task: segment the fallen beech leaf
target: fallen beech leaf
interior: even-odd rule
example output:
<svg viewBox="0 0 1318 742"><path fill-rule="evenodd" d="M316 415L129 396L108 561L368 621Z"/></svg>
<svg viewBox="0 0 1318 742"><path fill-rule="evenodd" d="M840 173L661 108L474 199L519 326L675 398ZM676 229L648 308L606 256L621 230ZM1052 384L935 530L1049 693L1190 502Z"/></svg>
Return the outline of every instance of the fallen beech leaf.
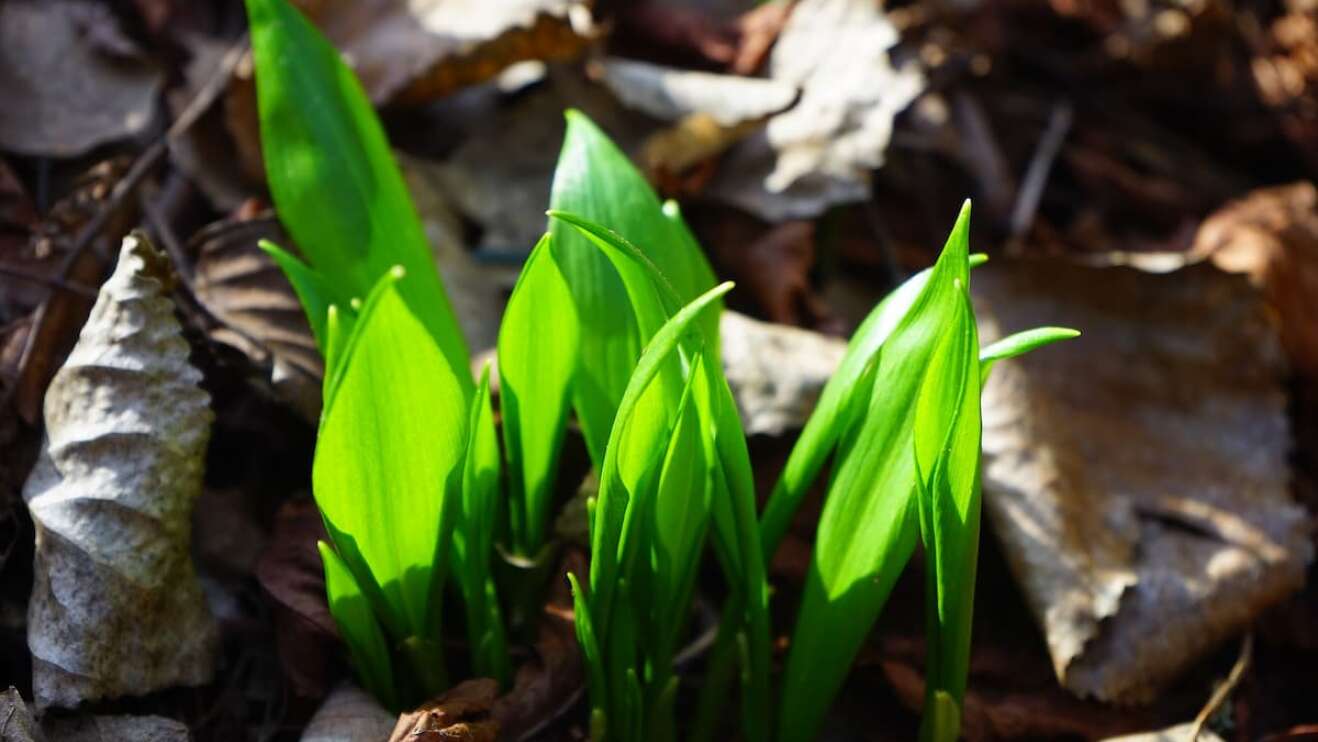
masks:
<svg viewBox="0 0 1318 742"><path fill-rule="evenodd" d="M834 204L865 200L869 194L869 171L882 165L895 118L923 89L924 77L912 63L895 69L887 54L899 36L878 5L870 0L801 0L794 8L773 49L769 63L769 78L801 89L797 104L770 119L764 133L750 138L731 150L711 188L711 196L741 207L771 222L815 217Z"/></svg>
<svg viewBox="0 0 1318 742"><path fill-rule="evenodd" d="M1076 327L1084 334L1072 343L997 364L984 391L984 491L990 522L1045 634L1057 676L1072 692L1108 701L1145 702L1195 659L1251 622L1260 612L1301 585L1312 554L1305 512L1291 501L1287 489L1289 435L1281 380L1285 372L1280 347L1260 297L1244 280L1202 265L1159 276L1124 268L1094 269L1048 261L995 261L975 272L972 284L985 343L1031 323Z"/></svg>
<svg viewBox="0 0 1318 742"><path fill-rule="evenodd" d="M31 711L16 689L11 685L0 697L0 739L4 742L45 742L45 737L34 719Z"/></svg>
<svg viewBox="0 0 1318 742"><path fill-rule="evenodd" d="M108 8L84 0L11 0L0 5L0 98L6 102L0 120L0 148L31 155L73 157L101 144L138 135L152 122L162 72L142 60L125 58L121 42L107 55L104 39L123 39Z"/></svg>
<svg viewBox="0 0 1318 742"><path fill-rule="evenodd" d="M238 349L267 373L276 392L309 420L317 420L320 410L320 389L323 365L301 306L280 269L257 244L263 238L289 249L295 249L271 211L251 219L218 221L200 230L189 242L189 252L197 257L192 289L199 302L221 325L210 330L210 338Z"/></svg>
<svg viewBox="0 0 1318 742"><path fill-rule="evenodd" d="M782 81L726 75L667 67L639 61L611 57L602 62L602 82L626 105L661 120L672 121L694 113L706 113L720 126L729 127L782 111L796 99L797 87Z"/></svg>
<svg viewBox="0 0 1318 742"><path fill-rule="evenodd" d="M465 680L435 699L414 710L401 714L388 742L493 742L498 738L499 723L487 717L498 693L498 682L489 678Z"/></svg>
<svg viewBox="0 0 1318 742"><path fill-rule="evenodd" d="M1314 322L1313 311L1318 291L1318 188L1311 181L1257 190L1223 207L1204 221L1196 236L1191 255L1210 258L1216 266L1228 272L1248 274L1255 285L1261 287L1265 298L1279 317L1282 342L1293 365L1307 375L1318 379L1318 322Z"/></svg>
<svg viewBox="0 0 1318 742"><path fill-rule="evenodd" d="M316 541L328 539L320 513L311 499L287 501L278 511L269 545L258 560L255 572L257 580L271 601L277 649L281 665L296 695L309 698L318 698L326 694L335 675L335 664L342 651L338 631L327 605L323 568Z"/></svg>
<svg viewBox="0 0 1318 742"><path fill-rule="evenodd" d="M732 311L723 311L720 325L724 370L748 435L780 435L802 426L812 410L824 385L836 369L846 351L846 341L790 326L760 322Z"/></svg>
<svg viewBox="0 0 1318 742"><path fill-rule="evenodd" d="M395 715L386 710L371 696L354 684L345 682L339 686L327 698L312 718L301 737L301 742L380 742L389 738L396 721Z"/></svg>
<svg viewBox="0 0 1318 742"><path fill-rule="evenodd" d="M352 65L372 101L379 103L395 101L413 104L435 99L468 85L487 80L516 61L531 60L561 61L577 57L584 49L590 38L589 27L579 19L589 19L587 3L576 0L408 0L320 0L314 3L312 17Z"/></svg>
<svg viewBox="0 0 1318 742"><path fill-rule="evenodd" d="M212 417L208 395L198 387L202 374L188 363L188 348L166 292L169 268L163 256L138 235L125 238L117 269L103 287L76 346L51 383L45 402L46 443L23 492L36 529L35 579L29 608L28 641L33 657L33 689L38 708L75 705L88 700L146 693L177 685L198 685L209 681L213 671L217 636L190 558L191 508L199 493Z"/></svg>
<svg viewBox="0 0 1318 742"><path fill-rule="evenodd" d="M126 715L104 716L100 715L65 719L49 718L43 721L43 728L49 742L120 742L127 739L136 742L191 742L192 737L187 726L179 721L159 716L136 716Z"/></svg>

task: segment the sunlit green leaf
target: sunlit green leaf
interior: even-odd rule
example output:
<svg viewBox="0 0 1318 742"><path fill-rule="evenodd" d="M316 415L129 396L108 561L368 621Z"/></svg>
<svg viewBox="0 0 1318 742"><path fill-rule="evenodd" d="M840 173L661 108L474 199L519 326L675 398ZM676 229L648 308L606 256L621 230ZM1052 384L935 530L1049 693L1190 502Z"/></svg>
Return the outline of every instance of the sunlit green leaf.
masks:
<svg viewBox="0 0 1318 742"><path fill-rule="evenodd" d="M550 238L547 234L531 253L509 301L500 330L498 345L504 439L509 473L509 493L508 498L511 547L523 556L535 556L543 544L569 410L572 379L577 369L579 339L578 320L572 298L550 248Z"/></svg>
<svg viewBox="0 0 1318 742"><path fill-rule="evenodd" d="M433 261L430 247L377 117L359 82L334 48L287 0L246 0L254 62L263 155L270 189L280 218L314 270L324 278L327 296L305 306L314 326L322 321L326 304L346 306L353 297L363 298L385 272L401 264L408 277L398 285L398 293L430 332L457 375L465 395L472 391L466 347ZM299 294L306 303L308 295L299 287Z"/></svg>
<svg viewBox="0 0 1318 742"><path fill-rule="evenodd" d="M324 567L329 608L348 648L351 659L358 671L365 687L390 709L398 710L399 703L394 684L392 666L387 643L368 600L361 591L351 572L329 545L322 541L318 545Z"/></svg>

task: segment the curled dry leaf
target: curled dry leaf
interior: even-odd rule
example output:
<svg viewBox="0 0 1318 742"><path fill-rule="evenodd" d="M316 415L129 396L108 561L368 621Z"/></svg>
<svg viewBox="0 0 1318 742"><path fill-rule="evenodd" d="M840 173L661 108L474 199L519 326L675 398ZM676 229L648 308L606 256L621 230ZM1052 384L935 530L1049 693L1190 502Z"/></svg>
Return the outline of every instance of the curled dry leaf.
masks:
<svg viewBox="0 0 1318 742"><path fill-rule="evenodd" d="M353 683L344 683L335 689L326 699L302 733L301 742L377 742L388 739L396 723L396 717L385 709L368 694Z"/></svg>
<svg viewBox="0 0 1318 742"><path fill-rule="evenodd" d="M770 119L764 132L748 139L730 152L711 188L711 195L745 209L770 222L815 217L834 204L863 200L869 196L869 171L882 165L896 116L923 90L924 77L913 64L894 68L887 52L898 40L898 34L876 3L866 0L801 0L792 12L769 58L769 78L800 89L797 104Z"/></svg>
<svg viewBox="0 0 1318 742"><path fill-rule="evenodd" d="M760 322L735 312L724 311L720 325L724 370L748 435L764 434L780 435L803 425L813 408L824 386L845 354L846 344L844 340L789 326Z"/></svg>
<svg viewBox="0 0 1318 742"><path fill-rule="evenodd" d="M1286 365L1261 297L1244 280L1202 265L1159 276L1124 268L1095 269L1043 261L996 261L976 271L972 285L985 342L1031 324L1077 327L1085 334L1069 343L998 364L984 390L984 502L1013 571L1044 631L1057 676L1073 692L1107 701L1146 702L1195 659L1250 623L1260 612L1301 585L1312 554L1305 513L1289 498L1286 454L1290 444L1282 382Z"/></svg>
<svg viewBox="0 0 1318 742"><path fill-rule="evenodd" d="M192 289L199 302L221 324L209 331L210 338L238 349L267 374L275 391L310 421L318 418L320 409L320 383L324 367L302 308L279 267L257 245L264 238L288 249L296 249L271 211L248 219L225 219L203 228L190 240L189 251L197 257Z"/></svg>
<svg viewBox="0 0 1318 742"><path fill-rule="evenodd" d="M498 693L498 682L488 677L464 681L418 709L401 714L388 742L494 742L499 737L499 723L488 716Z"/></svg>
<svg viewBox="0 0 1318 742"><path fill-rule="evenodd" d="M117 268L102 290L74 349L52 381L45 401L46 442L23 492L36 529L35 578L29 610L28 641L33 657L33 687L37 707L72 706L88 700L147 693L172 686L204 684L213 675L216 635L190 556L192 504L199 494L212 416L208 395L198 387L202 374L188 363L188 348L165 291L169 269L164 257L138 235L124 239Z"/></svg>
<svg viewBox="0 0 1318 742"><path fill-rule="evenodd" d="M491 78L512 63L527 60L568 60L581 54L590 38L588 3L575 0L410 0L320 0L304 3L331 41L344 53L373 102L421 103Z"/></svg>
<svg viewBox="0 0 1318 742"><path fill-rule="evenodd" d="M98 145L141 134L151 122L162 75L156 67L127 54L133 54L109 10L100 4L79 0L13 0L0 5L0 98L6 102L0 113L0 148L31 155L65 157L79 155Z"/></svg>
<svg viewBox="0 0 1318 742"><path fill-rule="evenodd" d="M1268 303L1278 315L1282 342L1293 365L1307 376L1318 379L1318 322L1314 321L1313 310L1318 297L1318 188L1311 181L1257 190L1217 211L1204 222L1197 233L1192 251L1194 256L1210 258L1217 267L1229 272L1247 274L1255 285L1260 287Z"/></svg>

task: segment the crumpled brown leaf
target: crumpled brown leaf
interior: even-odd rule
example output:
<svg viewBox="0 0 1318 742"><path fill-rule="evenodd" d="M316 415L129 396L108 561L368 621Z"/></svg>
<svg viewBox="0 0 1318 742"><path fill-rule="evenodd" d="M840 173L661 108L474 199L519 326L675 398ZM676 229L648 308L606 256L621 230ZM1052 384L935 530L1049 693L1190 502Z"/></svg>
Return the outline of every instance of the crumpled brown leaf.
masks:
<svg viewBox="0 0 1318 742"><path fill-rule="evenodd" d="M209 331L211 338L240 350L257 366L268 371L273 389L307 419L316 420L320 413L323 364L301 306L280 269L257 245L264 238L288 249L296 250L273 213L267 211L249 219L225 219L202 228L189 242L189 252L197 257L192 291L205 309L222 324Z"/></svg>
<svg viewBox="0 0 1318 742"><path fill-rule="evenodd" d="M924 77L912 63L896 69L887 55L899 36L878 5L870 0L801 0L793 10L769 58L769 78L801 89L797 104L770 119L763 133L749 138L729 152L710 188L710 196L745 209L770 222L816 217L832 205L863 200L869 196L869 171L882 165L895 118L923 89Z"/></svg>
<svg viewBox="0 0 1318 742"><path fill-rule="evenodd" d="M0 98L5 101L0 113L0 148L32 155L67 157L79 155L98 145L140 134L151 122L162 77L160 70L143 60L120 30L110 10L104 5L83 0L11 0L0 5Z"/></svg>
<svg viewBox="0 0 1318 742"><path fill-rule="evenodd" d="M1202 265L1159 276L1124 268L1095 269L1044 261L996 261L976 271L971 281L984 341L1038 324L1076 327L1084 336L998 365L984 391L984 501L992 526L1045 634L1057 676L1073 692L1107 701L1145 702L1196 658L1251 622L1261 611L1301 585L1312 554L1305 512L1291 501L1287 488L1289 436L1283 391L1284 359L1260 296L1243 280Z"/></svg>
<svg viewBox="0 0 1318 742"><path fill-rule="evenodd" d="M330 40L341 50L361 80L370 98L376 102L418 103L438 98L465 86L489 79L508 66L521 60L568 60L581 54L590 38L588 2L577 0L409 0L318 0L304 3Z"/></svg>
<svg viewBox="0 0 1318 742"><path fill-rule="evenodd" d="M498 682L488 677L463 681L435 699L414 710L401 714L388 742L494 742L499 736L499 723L488 716L498 693Z"/></svg>
<svg viewBox="0 0 1318 742"><path fill-rule="evenodd" d="M1318 322L1314 322L1314 308L1318 298L1318 189L1312 181L1256 190L1220 209L1203 222L1196 236L1191 254L1192 258L1210 258L1217 267L1229 272L1247 274L1255 285L1261 288L1265 298L1279 318L1282 343L1292 364L1302 373L1318 379Z"/></svg>
<svg viewBox="0 0 1318 742"><path fill-rule="evenodd" d="M388 739L396 723L396 716L385 709L366 692L354 684L346 682L335 689L325 700L301 735L301 742L378 742Z"/></svg>
<svg viewBox="0 0 1318 742"><path fill-rule="evenodd" d="M188 363L188 348L165 291L169 268L163 256L139 236L125 238L118 266L103 288L75 348L52 381L45 402L46 444L23 492L36 529L35 580L29 609L28 640L33 657L33 687L37 707L74 706L87 700L147 693L170 686L205 684L213 673L217 636L190 558L191 508L200 490L212 415L207 394L198 387L202 374Z"/></svg>

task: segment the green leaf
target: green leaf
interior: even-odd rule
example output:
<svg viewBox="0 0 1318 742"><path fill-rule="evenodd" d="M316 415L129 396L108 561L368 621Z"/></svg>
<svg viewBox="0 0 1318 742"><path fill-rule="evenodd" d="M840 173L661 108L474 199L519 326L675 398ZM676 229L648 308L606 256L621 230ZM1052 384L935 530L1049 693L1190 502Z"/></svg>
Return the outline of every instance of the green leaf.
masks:
<svg viewBox="0 0 1318 742"><path fill-rule="evenodd" d="M857 417L858 430L833 433L843 442L817 530L815 547L784 676L779 719L780 739L785 742L812 739L827 707L844 680L851 663L911 553L919 530L913 494L916 474L913 450L914 408L937 344L962 307L968 278L968 208L966 204L930 277L885 340L876 358L866 415Z"/></svg>
<svg viewBox="0 0 1318 742"><path fill-rule="evenodd" d="M467 406L458 376L431 336L386 278L365 304L341 360L335 388L327 389L313 468L313 490L334 545L397 643L409 638L434 639L439 636L438 595L445 565L446 537L453 515L447 506L450 481L459 479L467 435Z"/></svg>
<svg viewBox="0 0 1318 742"><path fill-rule="evenodd" d="M1000 360L1019 356L1044 346L1067 339L1078 337L1081 333L1074 329L1058 327L1040 327L1016 333L1001 339L982 349L980 353L981 380L986 380L994 364Z"/></svg>
<svg viewBox="0 0 1318 742"><path fill-rule="evenodd" d="M397 291L431 334L457 374L465 396L472 391L467 350L433 261L430 247L377 117L359 83L333 46L286 0L247 0L260 120L262 149L271 193L281 219L315 271L325 279L326 299L320 306L309 302L299 288L313 325L321 323L327 303L348 304L353 297L364 297L386 271L399 264L408 272Z"/></svg>
<svg viewBox="0 0 1318 742"><path fill-rule="evenodd" d="M572 379L577 369L579 327L575 307L550 245L551 237L547 234L530 254L510 298L500 329L498 344L503 434L509 472L509 504L510 548L522 557L535 556L543 546L569 408Z"/></svg>
<svg viewBox="0 0 1318 742"><path fill-rule="evenodd" d="M576 213L585 218L641 240L638 247L672 286L681 306L714 285L713 271L678 221L665 216L653 191L623 153L586 116L576 111L567 111L567 133L555 173L551 197L551 210ZM574 403L593 462L601 466L612 420L641 349L658 325L639 325L634 306L612 260L594 249L586 249L586 236L561 220L550 220L554 254L572 292L582 325L578 379L573 388ZM715 329L717 317L703 320Z"/></svg>
<svg viewBox="0 0 1318 742"><path fill-rule="evenodd" d="M865 407L870 387L868 383L860 383L866 371L873 367L877 356L892 333L924 290L934 271L931 267L911 277L881 301L870 313L853 334L843 359L823 390L815 409L792 450L761 517L761 537L766 559L771 559L806 493L840 440L850 414ZM968 249L968 227L969 205L967 201L944 249L944 253L953 240L966 240ZM970 267L982 264L987 258L981 255L970 255Z"/></svg>
<svg viewBox="0 0 1318 742"><path fill-rule="evenodd" d="M453 532L454 571L464 598L469 642L472 654L473 668L478 675L496 678L505 687L511 679L511 670L503 624L490 567L493 550L493 537L501 491L500 449L490 399L488 362L482 373L469 416L469 436L462 478L460 519Z"/></svg>
<svg viewBox="0 0 1318 742"><path fill-rule="evenodd" d="M368 600L361 591L352 573L328 544L319 540L318 547L324 566L329 608L348 648L350 657L365 688L390 709L396 711L400 708L394 684L389 648Z"/></svg>
<svg viewBox="0 0 1318 742"><path fill-rule="evenodd" d="M615 582L617 578L619 545L626 508L630 496L619 474L619 451L634 411L665 363L677 349L679 342L699 316L732 288L733 284L726 282L708 291L682 309L656 333L637 363L618 408L617 421L612 427L600 476L600 489L594 509L592 529L592 554L590 578L595 621L602 626L608 625Z"/></svg>
<svg viewBox="0 0 1318 742"><path fill-rule="evenodd" d="M606 724L605 710L602 703L606 695L607 686L603 661L598 638L595 632L588 601L574 573L568 572L567 576L571 586L574 604L574 624L580 648L585 659L589 696L592 708L592 740L599 739Z"/></svg>
<svg viewBox="0 0 1318 742"><path fill-rule="evenodd" d="M326 315L334 300L334 293L325 277L305 264L296 256L268 240L260 240L257 246L268 254L279 266L289 280L303 307L318 347L323 355L327 355L328 333L326 326Z"/></svg>
<svg viewBox="0 0 1318 742"><path fill-rule="evenodd" d="M980 522L979 464L981 440L979 346L969 295L962 295L961 309L950 323L931 358L915 409L913 458L916 466L921 533L926 552L927 645L926 702L931 711L936 708L935 694L946 693L959 708L966 684ZM957 730L937 732L948 718L933 713L925 715L924 739L954 742Z"/></svg>

